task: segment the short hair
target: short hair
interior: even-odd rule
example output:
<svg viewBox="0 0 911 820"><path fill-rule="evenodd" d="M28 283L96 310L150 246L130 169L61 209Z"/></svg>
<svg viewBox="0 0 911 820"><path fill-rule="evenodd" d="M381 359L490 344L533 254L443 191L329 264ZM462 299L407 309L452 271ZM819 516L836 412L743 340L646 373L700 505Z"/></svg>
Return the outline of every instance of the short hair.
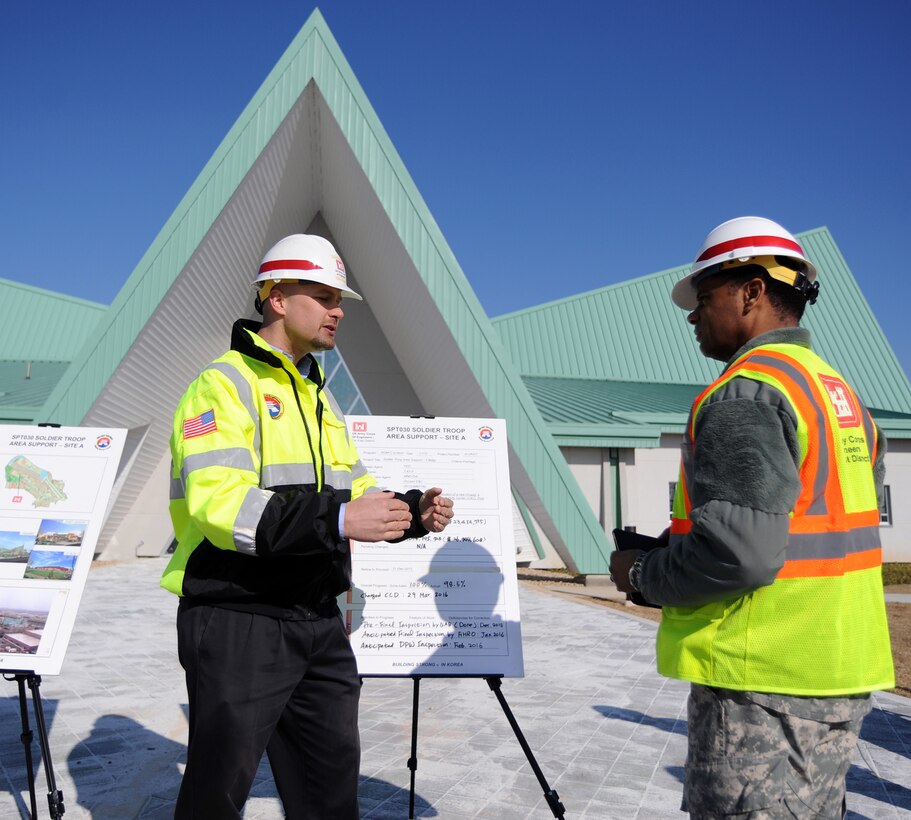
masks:
<svg viewBox="0 0 911 820"><path fill-rule="evenodd" d="M768 298L777 316L782 320L792 319L799 323L804 313L807 302L806 296L796 288L770 276L765 268L760 265L745 265L731 270L727 278L727 284L732 287L738 287L754 278L760 278L764 281Z"/></svg>

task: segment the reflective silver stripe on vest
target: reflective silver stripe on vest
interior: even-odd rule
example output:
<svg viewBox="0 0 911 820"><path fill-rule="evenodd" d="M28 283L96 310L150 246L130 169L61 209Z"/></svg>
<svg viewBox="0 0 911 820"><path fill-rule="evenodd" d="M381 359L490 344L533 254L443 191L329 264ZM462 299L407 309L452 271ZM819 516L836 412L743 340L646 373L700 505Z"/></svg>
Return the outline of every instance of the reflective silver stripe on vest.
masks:
<svg viewBox="0 0 911 820"><path fill-rule="evenodd" d="M275 487L315 484L316 480L314 466L309 463L295 463L293 464L276 464L263 466L261 486L268 488ZM345 470L333 470L327 465L325 473L326 484L336 489L352 489L352 472ZM362 474L367 474L364 469Z"/></svg>
<svg viewBox="0 0 911 820"><path fill-rule="evenodd" d="M800 370L792 364L762 354L748 355L744 361L744 366L749 369L750 363L762 364L785 373L796 383L815 410L819 434L816 437L819 447L817 466L813 489L813 500L805 514L810 515L823 515L828 512L825 496L829 470L830 456L828 436L827 416L814 398L817 394L818 388L815 384L811 384Z"/></svg>
<svg viewBox="0 0 911 820"><path fill-rule="evenodd" d="M185 495L183 482L180 477L173 477L174 469L175 465L172 457L170 464L170 469L169 474L171 477L169 487L169 501L179 500L183 499Z"/></svg>
<svg viewBox="0 0 911 820"><path fill-rule="evenodd" d="M351 469L351 476L352 482L367 475L368 471L360 459L359 458L355 465Z"/></svg>
<svg viewBox="0 0 911 820"><path fill-rule="evenodd" d="M337 401L328 388L324 387L321 392L322 398L326 399L332 411L338 420L343 423L345 422L345 417L339 406ZM348 434L347 425L345 428L346 437L350 438Z"/></svg>
<svg viewBox="0 0 911 820"><path fill-rule="evenodd" d="M352 473L348 470L334 470L328 467L325 474L326 484L338 490L350 490L352 487Z"/></svg>
<svg viewBox="0 0 911 820"><path fill-rule="evenodd" d="M314 485L316 481L315 470L311 462L299 463L273 464L264 465L262 469L261 486L266 487L294 486L299 485Z"/></svg>
<svg viewBox="0 0 911 820"><path fill-rule="evenodd" d="M255 542L256 531L263 512L273 493L267 490L251 487L248 491L242 503L234 522L233 537L235 549L239 552L251 555L256 555Z"/></svg>
<svg viewBox="0 0 911 820"><path fill-rule="evenodd" d="M828 559L842 558L849 554L867 551L881 547L879 527L861 527L845 532L802 533L790 533L785 560Z"/></svg>
<svg viewBox="0 0 911 820"><path fill-rule="evenodd" d="M855 528L846 532L804 533L789 533L786 560L831 559L842 558L849 554L863 552L881 547L880 531L877 526ZM669 545L673 547L683 542L685 533L671 533L669 539Z"/></svg>
<svg viewBox="0 0 911 820"><path fill-rule="evenodd" d="M223 467L250 471L255 473L255 467L251 453L246 448L223 448L190 455L184 459L181 475L181 481L185 487L188 476L195 470L212 467Z"/></svg>
<svg viewBox="0 0 911 820"><path fill-rule="evenodd" d="M258 403L254 397L251 386L237 367L226 362L213 362L206 369L216 371L224 375L234 385L241 403L249 414L254 426L253 453L261 453L261 433L260 426L261 422Z"/></svg>

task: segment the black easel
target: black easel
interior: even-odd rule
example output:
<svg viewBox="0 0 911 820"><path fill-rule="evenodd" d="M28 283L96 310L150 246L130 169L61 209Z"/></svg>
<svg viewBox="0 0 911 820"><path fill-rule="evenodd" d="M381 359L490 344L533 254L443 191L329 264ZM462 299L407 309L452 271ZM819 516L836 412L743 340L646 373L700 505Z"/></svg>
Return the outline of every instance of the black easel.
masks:
<svg viewBox="0 0 911 820"><path fill-rule="evenodd" d="M516 736L543 790L545 798L555 818L562 820L565 810L556 791L549 786L501 690L502 675L490 676L483 676L483 678L494 693ZM417 749L419 692L420 676L413 676L413 694L411 754L407 765L411 772L410 781L409 820L414 819L415 782L417 763Z"/></svg>
<svg viewBox="0 0 911 820"><path fill-rule="evenodd" d="M33 672L4 672L4 679L16 681L18 685L22 731L20 736L24 749L30 798L31 820L37 819L37 805L31 744L33 735L29 724L27 702L25 688L27 684L32 693L33 707L48 786L48 805L51 819L59 820L65 812L62 791L57 789L53 770L47 731L40 694L41 677Z"/></svg>

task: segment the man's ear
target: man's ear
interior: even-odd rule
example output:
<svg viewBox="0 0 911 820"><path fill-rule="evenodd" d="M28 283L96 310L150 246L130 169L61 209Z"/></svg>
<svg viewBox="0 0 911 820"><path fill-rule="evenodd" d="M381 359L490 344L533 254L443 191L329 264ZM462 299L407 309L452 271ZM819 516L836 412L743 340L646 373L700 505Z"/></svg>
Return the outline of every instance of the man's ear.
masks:
<svg viewBox="0 0 911 820"><path fill-rule="evenodd" d="M743 301L743 312L745 314L754 309L765 293L766 285L762 278L756 277L749 280L743 284L741 292Z"/></svg>
<svg viewBox="0 0 911 820"><path fill-rule="evenodd" d="M285 311L285 295L279 285L274 285L267 297L266 302L269 303L273 311L279 315L283 315Z"/></svg>

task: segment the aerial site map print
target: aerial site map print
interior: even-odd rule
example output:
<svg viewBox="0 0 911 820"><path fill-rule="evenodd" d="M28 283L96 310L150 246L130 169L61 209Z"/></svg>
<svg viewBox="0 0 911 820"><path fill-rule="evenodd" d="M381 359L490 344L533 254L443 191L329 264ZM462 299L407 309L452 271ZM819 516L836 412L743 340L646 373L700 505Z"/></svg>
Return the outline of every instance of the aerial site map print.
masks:
<svg viewBox="0 0 911 820"><path fill-rule="evenodd" d="M59 674L110 496L126 435L125 429L15 426L0 425L0 464L3 468L3 482L0 491L0 671L30 671L39 674Z"/></svg>

